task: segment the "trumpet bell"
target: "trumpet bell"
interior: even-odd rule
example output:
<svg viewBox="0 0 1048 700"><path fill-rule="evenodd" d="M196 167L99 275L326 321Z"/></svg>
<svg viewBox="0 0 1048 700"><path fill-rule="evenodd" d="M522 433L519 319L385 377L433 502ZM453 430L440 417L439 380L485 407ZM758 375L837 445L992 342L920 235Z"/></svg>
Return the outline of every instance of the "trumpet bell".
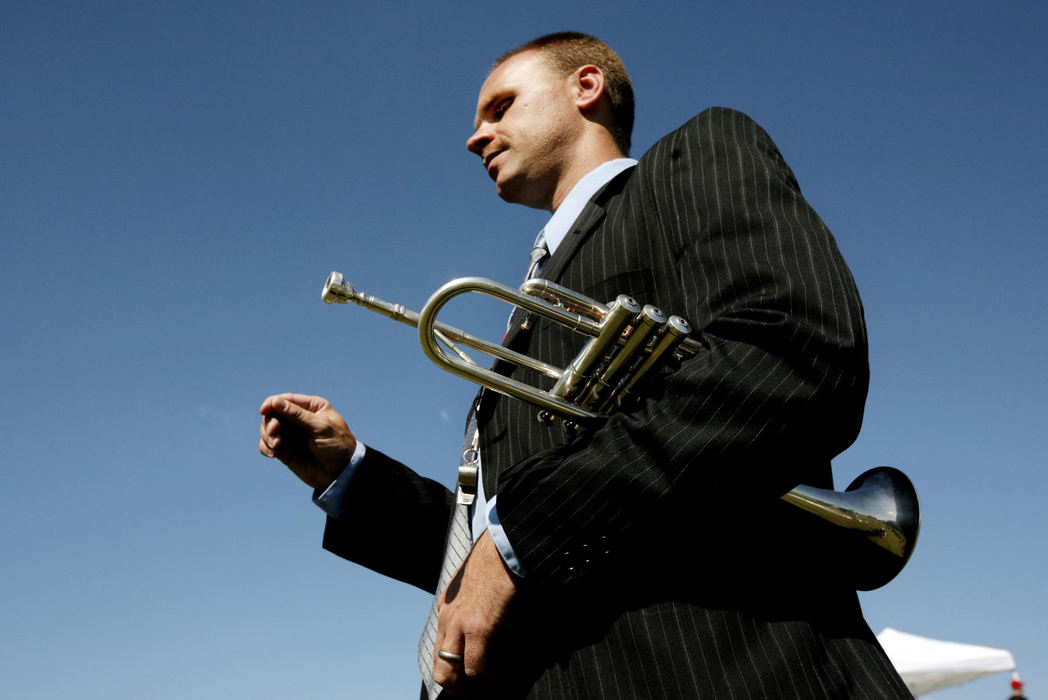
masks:
<svg viewBox="0 0 1048 700"><path fill-rule="evenodd" d="M887 584L905 567L915 548L920 528L920 507L917 493L910 479L898 469L884 466L865 471L842 492L800 485L781 498L835 526L837 536L842 540L835 566L846 572L857 590L872 590Z"/></svg>

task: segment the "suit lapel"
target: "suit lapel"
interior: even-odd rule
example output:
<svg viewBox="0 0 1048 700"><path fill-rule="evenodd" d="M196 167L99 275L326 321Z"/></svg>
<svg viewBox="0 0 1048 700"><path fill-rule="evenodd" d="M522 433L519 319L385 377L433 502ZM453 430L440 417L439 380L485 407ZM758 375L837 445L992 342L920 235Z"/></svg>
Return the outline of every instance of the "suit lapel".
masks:
<svg viewBox="0 0 1048 700"><path fill-rule="evenodd" d="M630 167L617 175L597 192L583 209L550 259L542 269L538 277L555 282L559 281L561 274L581 246L593 233L606 215L608 202L612 196L620 192L634 168ZM517 314L517 318L509 330L503 344L513 348L526 314Z"/></svg>
<svg viewBox="0 0 1048 700"><path fill-rule="evenodd" d="M582 244L594 231L606 215L604 201L598 196L588 202L553 255L541 271L540 276L551 281L557 281L563 270Z"/></svg>

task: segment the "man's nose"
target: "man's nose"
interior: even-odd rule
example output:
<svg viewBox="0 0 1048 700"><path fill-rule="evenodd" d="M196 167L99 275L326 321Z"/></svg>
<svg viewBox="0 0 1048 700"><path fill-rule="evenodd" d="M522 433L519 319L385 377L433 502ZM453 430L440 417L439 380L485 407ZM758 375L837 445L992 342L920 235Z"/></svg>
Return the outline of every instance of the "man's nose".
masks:
<svg viewBox="0 0 1048 700"><path fill-rule="evenodd" d="M466 146L468 150L478 156L483 156L483 151L487 144L491 142L492 138L490 124L482 123L467 140Z"/></svg>

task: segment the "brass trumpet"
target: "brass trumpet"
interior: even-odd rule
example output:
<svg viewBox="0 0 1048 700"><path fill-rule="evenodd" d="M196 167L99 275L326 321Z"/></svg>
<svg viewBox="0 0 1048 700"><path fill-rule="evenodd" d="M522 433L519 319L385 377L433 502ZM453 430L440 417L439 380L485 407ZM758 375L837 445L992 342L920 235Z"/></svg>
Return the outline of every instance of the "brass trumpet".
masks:
<svg viewBox="0 0 1048 700"><path fill-rule="evenodd" d="M418 329L420 343L427 356L442 369L509 396L534 404L545 412L571 419L594 419L609 415L643 376L667 354L694 355L701 349L701 342L687 337L691 330L688 322L678 316L665 317L657 307L639 304L626 294L606 305L543 279L530 279L519 289L482 277L457 278L438 288L419 313L356 290L339 272L330 273L321 296L326 303L354 303ZM450 299L473 291L496 298L534 314L545 316L577 332L591 337L567 369L562 369L436 320L439 312ZM556 382L548 392L497 373L471 359L456 343L508 362L532 369Z"/></svg>
<svg viewBox="0 0 1048 700"><path fill-rule="evenodd" d="M678 316L666 316L653 305L642 306L625 294L606 305L544 279L529 279L519 289L481 277L457 278L436 290L419 313L357 290L338 272L330 273L323 288L322 298L325 303L353 303L418 329L420 343L427 356L441 368L480 385L539 407L539 419L548 423L556 414L569 423L605 417L613 412L648 371L670 356L682 358L699 353L704 346L691 333L689 322ZM857 540L847 567L855 588L869 591L886 584L902 570L912 554L920 528L920 506L915 489L904 473L890 467L878 467L861 474L843 493L800 484L781 499L821 519ZM436 320L439 312L454 296L474 292L500 299L530 314L543 316L590 338L567 368L560 368ZM475 362L459 345L535 371L552 381L552 388L546 391L503 375Z"/></svg>

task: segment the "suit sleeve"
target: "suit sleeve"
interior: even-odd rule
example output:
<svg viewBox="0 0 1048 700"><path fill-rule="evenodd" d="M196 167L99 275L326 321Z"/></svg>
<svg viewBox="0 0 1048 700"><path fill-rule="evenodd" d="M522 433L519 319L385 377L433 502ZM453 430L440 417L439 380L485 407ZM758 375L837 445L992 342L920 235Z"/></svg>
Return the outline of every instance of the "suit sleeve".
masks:
<svg viewBox="0 0 1048 700"><path fill-rule="evenodd" d="M454 502L454 495L442 484L419 475L404 465L369 447L354 476L338 518L328 517L322 546L335 554L385 575L435 593L442 561L446 533Z"/></svg>
<svg viewBox="0 0 1048 700"><path fill-rule="evenodd" d="M498 501L502 523L534 586L547 588L594 580L653 557L653 551L686 551L714 562L745 557L759 526L744 522L727 503L742 497L770 510L778 507L778 496L801 481L829 485L829 460L855 439L860 425L868 380L865 330L861 304L851 276L828 229L803 198L792 173L767 134L745 115L727 110L708 110L655 145L641 160L625 191L631 201L610 212L597 240L586 245L575 278L598 289L610 261L650 260L658 304L668 312L686 316L700 332L708 349L650 379L637 402L568 443L521 460L500 474Z"/></svg>

